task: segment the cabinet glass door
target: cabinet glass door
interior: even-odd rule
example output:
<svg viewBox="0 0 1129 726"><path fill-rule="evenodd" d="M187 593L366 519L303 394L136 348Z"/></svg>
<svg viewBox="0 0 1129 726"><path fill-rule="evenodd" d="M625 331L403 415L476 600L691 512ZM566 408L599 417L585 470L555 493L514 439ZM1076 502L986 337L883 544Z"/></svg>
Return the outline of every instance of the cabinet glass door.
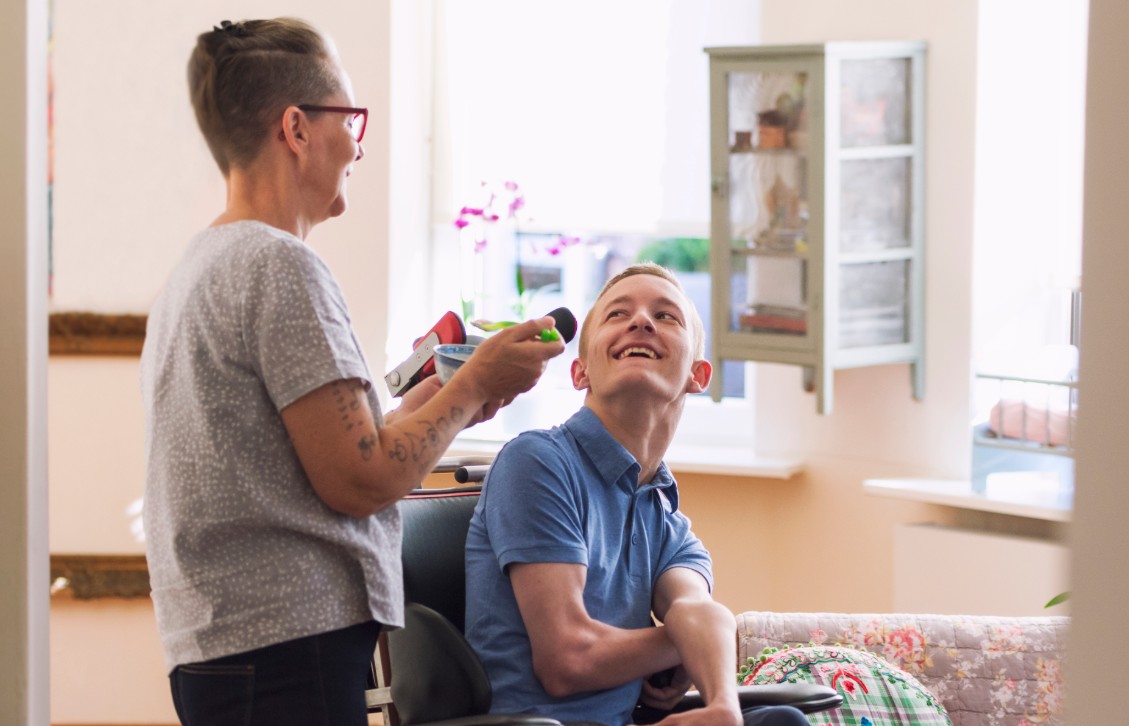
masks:
<svg viewBox="0 0 1129 726"><path fill-rule="evenodd" d="M841 63L840 110L840 143L843 148L911 144L910 94L911 62L907 57L894 58L858 59L845 60Z"/></svg>
<svg viewBox="0 0 1129 726"><path fill-rule="evenodd" d="M732 72L728 74L729 215L732 275L730 330L779 336L807 336L810 313L808 253L808 129L805 90L808 74L800 72Z"/></svg>
<svg viewBox="0 0 1129 726"><path fill-rule="evenodd" d="M840 67L839 112L839 212L838 249L841 266L839 281L839 348L854 348L908 343L910 331L910 282L913 271L912 186L914 179L910 82L911 70L909 58L845 59Z"/></svg>

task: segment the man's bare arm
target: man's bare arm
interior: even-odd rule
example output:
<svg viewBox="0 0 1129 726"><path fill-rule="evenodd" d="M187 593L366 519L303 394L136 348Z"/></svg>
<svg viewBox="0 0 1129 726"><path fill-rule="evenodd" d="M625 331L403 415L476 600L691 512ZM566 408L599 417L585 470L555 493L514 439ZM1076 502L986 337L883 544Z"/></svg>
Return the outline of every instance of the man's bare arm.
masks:
<svg viewBox="0 0 1129 726"><path fill-rule="evenodd" d="M677 664L678 654L662 628L621 629L592 619L584 606L583 593L587 571L584 565L559 563L511 564L509 575L522 618L531 642L534 672L548 694L561 697L584 691L613 688Z"/></svg>
<svg viewBox="0 0 1129 726"><path fill-rule="evenodd" d="M673 715L660 722L663 726L706 724L713 726L736 725L743 723L736 690L736 624L732 613L722 605L713 600L705 580L700 574L690 569L675 567L662 574L657 583L653 604L654 613L664 624L664 630L677 651L686 674L703 696L705 707Z"/></svg>

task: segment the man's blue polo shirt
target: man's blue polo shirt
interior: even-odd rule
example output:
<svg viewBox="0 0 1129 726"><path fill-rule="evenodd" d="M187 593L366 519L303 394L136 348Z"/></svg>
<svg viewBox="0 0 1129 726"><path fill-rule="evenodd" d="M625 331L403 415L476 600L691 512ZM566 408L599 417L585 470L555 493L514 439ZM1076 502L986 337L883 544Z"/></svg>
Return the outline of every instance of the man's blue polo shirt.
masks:
<svg viewBox="0 0 1129 726"><path fill-rule="evenodd" d="M707 551L691 531L689 519L678 511L678 488L664 463L651 482L638 488L639 464L608 432L592 410L584 407L561 427L523 433L504 447L492 466L470 525L466 553L467 595L466 634L487 669L493 689L493 713L533 713L567 721L593 721L614 726L628 723L641 689L640 679L606 691L589 692L558 699L548 695L534 675L530 644L505 568L512 563L561 562L587 565L584 602L591 618L618 627L632 629L650 627L651 596L659 576L672 567L686 567L700 573L712 589L711 562Z"/></svg>

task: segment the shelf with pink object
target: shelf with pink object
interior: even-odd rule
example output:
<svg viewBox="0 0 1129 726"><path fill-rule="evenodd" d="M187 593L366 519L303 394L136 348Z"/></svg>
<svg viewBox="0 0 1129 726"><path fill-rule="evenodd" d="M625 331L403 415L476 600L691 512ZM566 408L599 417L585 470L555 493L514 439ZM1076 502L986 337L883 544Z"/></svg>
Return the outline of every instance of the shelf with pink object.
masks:
<svg viewBox="0 0 1129 726"><path fill-rule="evenodd" d="M1016 485L1055 490L1069 498L1074 484L1074 456L1078 406L1078 384L1075 378L1056 379L977 373L977 387L995 389L994 402L985 417L973 424L972 489L982 493L996 480L1006 479Z"/></svg>

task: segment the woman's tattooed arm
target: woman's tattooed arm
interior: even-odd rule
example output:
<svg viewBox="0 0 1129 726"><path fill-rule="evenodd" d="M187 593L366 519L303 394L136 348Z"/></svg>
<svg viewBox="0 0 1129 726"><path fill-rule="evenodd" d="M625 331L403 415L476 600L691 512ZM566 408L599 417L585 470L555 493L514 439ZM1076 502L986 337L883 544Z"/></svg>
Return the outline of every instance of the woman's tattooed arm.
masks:
<svg viewBox="0 0 1129 726"><path fill-rule="evenodd" d="M427 420L414 422L414 426L419 428L417 432L407 431L391 439L387 444L384 452L388 459L404 463L411 461L418 464L426 462L446 445L445 435L453 425L457 426L464 420L465 410L457 406L451 408L447 416L442 416L433 421ZM354 381L333 383L333 388L342 424L346 431L351 431L360 424L357 414L360 408L360 397L364 395L364 386ZM375 432L360 435L357 446L363 461L371 461L381 441Z"/></svg>

